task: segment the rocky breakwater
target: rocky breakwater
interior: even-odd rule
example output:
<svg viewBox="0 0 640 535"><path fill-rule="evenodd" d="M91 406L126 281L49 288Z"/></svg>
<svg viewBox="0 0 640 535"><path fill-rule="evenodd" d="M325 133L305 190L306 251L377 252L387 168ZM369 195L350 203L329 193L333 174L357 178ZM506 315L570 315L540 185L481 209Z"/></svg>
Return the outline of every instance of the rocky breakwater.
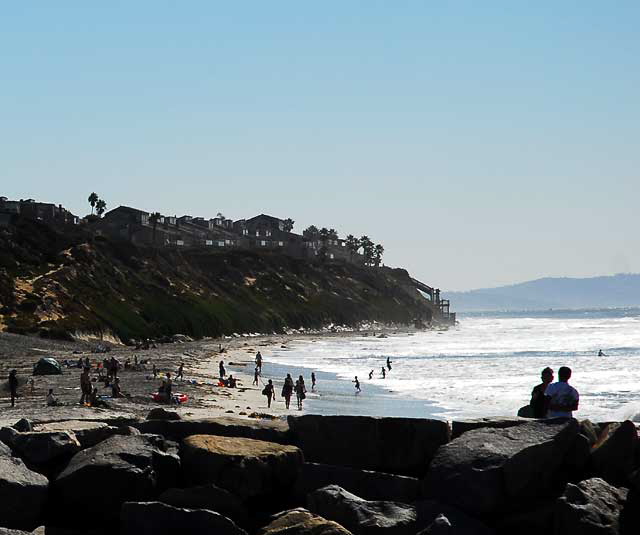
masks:
<svg viewBox="0 0 640 535"><path fill-rule="evenodd" d="M455 438L446 422L421 419L303 416L277 422L219 419L184 419L168 411L153 411L146 420L116 427L107 422L19 422L0 430L0 533L63 533L67 535L139 534L302 535L424 535L440 533L467 535L564 533L575 534L621 534L640 533L640 448L633 422L600 425L572 420L540 421L512 420L454 422Z"/></svg>

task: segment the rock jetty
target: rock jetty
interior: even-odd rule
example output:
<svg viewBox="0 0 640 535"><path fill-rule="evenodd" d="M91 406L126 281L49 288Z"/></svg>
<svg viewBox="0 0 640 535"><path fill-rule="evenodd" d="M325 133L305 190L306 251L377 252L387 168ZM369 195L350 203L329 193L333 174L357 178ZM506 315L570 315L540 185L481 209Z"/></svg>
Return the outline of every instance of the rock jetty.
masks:
<svg viewBox="0 0 640 535"><path fill-rule="evenodd" d="M283 420L257 422L228 419L177 419L171 412L153 410L145 420L55 421L21 420L0 429L0 534L131 535L209 535L428 535L597 534L610 535L640 533L640 447L634 422L596 424L588 421L503 419L448 423L436 420L304 415Z"/></svg>

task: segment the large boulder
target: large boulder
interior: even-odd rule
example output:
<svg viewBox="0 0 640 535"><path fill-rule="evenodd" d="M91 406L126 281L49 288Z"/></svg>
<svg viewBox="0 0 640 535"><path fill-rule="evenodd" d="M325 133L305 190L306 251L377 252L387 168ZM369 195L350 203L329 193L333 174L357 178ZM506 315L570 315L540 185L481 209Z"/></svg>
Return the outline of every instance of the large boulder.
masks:
<svg viewBox="0 0 640 535"><path fill-rule="evenodd" d="M638 440L637 431L634 423L628 420L619 424L609 424L603 431L597 443L591 452L590 463L594 475L601 478L614 485L628 485L630 476L636 467L636 453L638 446Z"/></svg>
<svg viewBox="0 0 640 535"><path fill-rule="evenodd" d="M307 496L308 508L311 512L338 523L356 535L414 535L416 531L416 509L412 506L398 502L384 501L368 501L348 492L336 485L331 485L312 492Z"/></svg>
<svg viewBox="0 0 640 535"><path fill-rule="evenodd" d="M43 432L65 432L73 434L83 449L89 447L91 447L106 439L114 434L119 434L119 428L114 427L102 422L92 421L72 420L70 421L52 422L48 423L38 424L34 425L34 431Z"/></svg>
<svg viewBox="0 0 640 535"><path fill-rule="evenodd" d="M304 498L308 493L320 488L333 484L337 485L350 492L367 500L388 500L409 503L414 501L419 497L421 490L421 481L415 478L353 468L315 463L304 463L299 477L295 486L295 495L300 498Z"/></svg>
<svg viewBox="0 0 640 535"><path fill-rule="evenodd" d="M316 515L303 508L297 508L291 510L285 511L273 516L270 523L259 531L259 535L352 535L347 529L335 522Z"/></svg>
<svg viewBox="0 0 640 535"><path fill-rule="evenodd" d="M452 438L457 438L467 431L484 428L491 428L504 429L524 424L531 421L530 417L520 417L516 418L510 417L493 417L489 418L481 418L466 420L453 420L451 424L452 432Z"/></svg>
<svg viewBox="0 0 640 535"><path fill-rule="evenodd" d="M332 416L304 415L296 417L290 416L288 422L297 444L302 449L307 460L313 462L419 477L423 476L430 462L438 448L450 440L450 429L446 422L438 420L403 418L378 418L362 416Z"/></svg>
<svg viewBox="0 0 640 535"><path fill-rule="evenodd" d="M480 515L508 510L515 504L544 497L558 484L555 477L564 472L559 469L565 461L566 454L571 450L578 434L579 426L575 419L564 420L530 421L521 425L504 429L478 429L466 432L458 438L440 448L432 462L424 482L426 496L454 505L473 515Z"/></svg>
<svg viewBox="0 0 640 535"><path fill-rule="evenodd" d="M277 494L289 492L298 476L303 460L302 453L297 447L250 439L207 435L195 435L185 439L181 451L184 478L188 484L194 485L211 483L228 490L243 499L259 496L273 496Z"/></svg>
<svg viewBox="0 0 640 535"><path fill-rule="evenodd" d="M158 501L178 508L195 509L205 509L214 511L233 519L238 522L243 523L247 520L247 511L240 499L226 490L211 484L185 488L172 488L165 491L159 496Z"/></svg>
<svg viewBox="0 0 640 535"><path fill-rule="evenodd" d="M81 446L74 434L64 431L51 431L47 432L32 432L18 433L13 436L10 445L15 454L31 465L43 465L64 457L69 457L80 450Z"/></svg>
<svg viewBox="0 0 640 535"><path fill-rule="evenodd" d="M563 495L557 500L554 519L555 533L565 533L575 535L615 535L620 533L620 515L623 509L627 496L627 489L619 489L598 478L593 478L580 482L576 485L568 484Z"/></svg>
<svg viewBox="0 0 640 535"><path fill-rule="evenodd" d="M153 499L162 491L175 485L179 475L180 462L175 444L166 442L162 437L151 435L135 435L133 436L113 436L93 447L77 453L52 484L52 497L56 506L55 510L66 517L59 520L76 525L88 520L93 522L112 521L117 517L121 504L127 501L141 501ZM68 510L74 510L74 515L68 515Z"/></svg>
<svg viewBox="0 0 640 535"><path fill-rule="evenodd" d="M162 407L154 407L147 415L146 420L181 420L181 416L175 411L171 411L166 409Z"/></svg>
<svg viewBox="0 0 640 535"><path fill-rule="evenodd" d="M56 359L52 358L41 358L34 366L33 375L58 375L62 374L62 367Z"/></svg>
<svg viewBox="0 0 640 535"><path fill-rule="evenodd" d="M172 420L167 418L159 419L150 419L134 424L142 433L160 434L171 440L180 441L191 435L212 435L232 437L248 438L283 444L292 444L288 423L278 420L246 420L229 417L219 417L204 419L188 419Z"/></svg>
<svg viewBox="0 0 640 535"><path fill-rule="evenodd" d="M173 507L159 502L128 502L123 504L120 514L120 535L203 535L207 534L218 535L246 535L245 531L240 528L231 520L215 512L201 509L186 509Z"/></svg>
<svg viewBox="0 0 640 535"><path fill-rule="evenodd" d="M0 526L4 527L30 530L38 526L38 521L41 515L47 496L48 481L46 477L28 469L20 459L12 456L6 446L2 445L0 452Z"/></svg>

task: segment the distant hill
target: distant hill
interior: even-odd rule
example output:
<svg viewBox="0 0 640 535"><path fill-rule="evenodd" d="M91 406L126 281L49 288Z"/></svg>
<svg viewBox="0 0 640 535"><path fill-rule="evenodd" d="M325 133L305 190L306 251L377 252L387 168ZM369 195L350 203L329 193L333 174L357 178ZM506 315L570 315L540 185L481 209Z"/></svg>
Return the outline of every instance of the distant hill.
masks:
<svg viewBox="0 0 640 535"><path fill-rule="evenodd" d="M544 278L513 285L460 292L443 292L443 297L451 300L452 310L461 312L468 311L519 310L536 310L554 308L587 308L640 306L640 274L620 274L612 276L604 276L589 278Z"/></svg>

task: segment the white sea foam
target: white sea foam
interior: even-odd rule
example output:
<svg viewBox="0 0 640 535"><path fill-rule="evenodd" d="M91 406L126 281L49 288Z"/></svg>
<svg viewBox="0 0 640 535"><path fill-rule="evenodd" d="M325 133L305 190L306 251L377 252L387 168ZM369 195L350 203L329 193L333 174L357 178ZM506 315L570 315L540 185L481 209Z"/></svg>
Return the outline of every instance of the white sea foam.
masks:
<svg viewBox="0 0 640 535"><path fill-rule="evenodd" d="M341 378L351 380L356 374L366 386L369 370L374 369L373 383L393 391L399 396L428 400L444 411L442 416L452 418L506 415L515 415L519 407L527 403L532 387L538 383L540 371L548 365L556 370L564 364L573 368L572 383L581 395L580 409L575 416L600 421L640 416L640 359L640 311L600 311L520 315L474 316L461 318L460 325L445 332L433 331L382 338L355 336L343 338L320 338L316 341L302 340L291 343L288 349L277 350L267 358L277 363L336 373ZM380 370L388 356L393 361L392 370L385 379L380 378ZM597 357L598 349L602 350L609 356Z"/></svg>

